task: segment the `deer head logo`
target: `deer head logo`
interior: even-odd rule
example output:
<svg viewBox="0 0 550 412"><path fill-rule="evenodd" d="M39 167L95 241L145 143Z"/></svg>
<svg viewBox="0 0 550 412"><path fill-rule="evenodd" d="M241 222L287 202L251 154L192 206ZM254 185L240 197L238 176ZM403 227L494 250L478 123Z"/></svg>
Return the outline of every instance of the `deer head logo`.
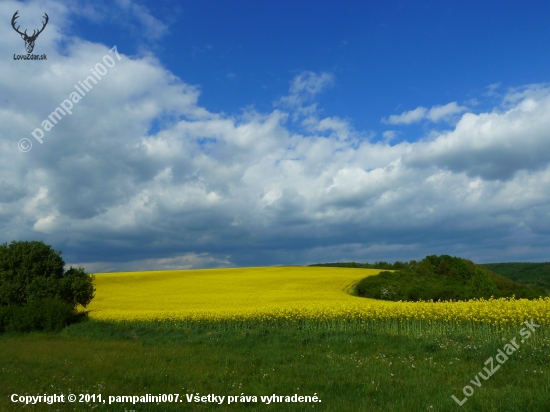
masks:
<svg viewBox="0 0 550 412"><path fill-rule="evenodd" d="M18 17L18 11L16 11L12 18L11 24L15 31L20 34L25 42L25 46L28 54L33 52L34 46L36 40L39 34L43 31L47 24L49 20L48 14L44 13L45 22L43 23L43 27L37 32L33 29L33 34L30 36L27 35L27 30L24 32L19 31L19 26L15 28L16 20Z"/></svg>

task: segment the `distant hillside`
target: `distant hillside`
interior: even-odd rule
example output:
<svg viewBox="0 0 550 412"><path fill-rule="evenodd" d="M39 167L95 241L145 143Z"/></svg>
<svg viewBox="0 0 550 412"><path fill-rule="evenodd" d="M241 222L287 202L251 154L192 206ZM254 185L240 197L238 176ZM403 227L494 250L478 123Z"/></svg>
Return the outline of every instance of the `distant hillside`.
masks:
<svg viewBox="0 0 550 412"><path fill-rule="evenodd" d="M521 284L536 285L550 292L550 262L538 263L514 262L508 263L494 263L478 264L478 266L482 266L497 274ZM309 265L310 266L343 267L373 269L396 270L401 269L408 265L408 262L402 262L398 261L392 264L387 262L382 261L371 264L367 263L347 262L321 263Z"/></svg>
<svg viewBox="0 0 550 412"><path fill-rule="evenodd" d="M397 270L403 268L408 264L403 262L397 261L393 264L388 263L384 261L376 262L373 264L366 263L348 262L321 263L314 264L308 265L309 266L336 267L360 268L371 269Z"/></svg>
<svg viewBox="0 0 550 412"><path fill-rule="evenodd" d="M509 263L494 263L480 264L495 273L520 283L537 285L547 290L550 290L550 262L538 263L516 262Z"/></svg>
<svg viewBox="0 0 550 412"><path fill-rule="evenodd" d="M354 293L359 296L377 299L398 301L439 300L466 300L475 298L506 297L526 298L531 299L547 295L543 287L517 283L501 275L482 265L478 265L469 260L447 255L437 256L433 255L425 257L422 261L398 262L391 264L384 262L377 262L373 264L350 262L341 262L310 265L318 266L381 269L385 270L378 275L366 277L355 286Z"/></svg>

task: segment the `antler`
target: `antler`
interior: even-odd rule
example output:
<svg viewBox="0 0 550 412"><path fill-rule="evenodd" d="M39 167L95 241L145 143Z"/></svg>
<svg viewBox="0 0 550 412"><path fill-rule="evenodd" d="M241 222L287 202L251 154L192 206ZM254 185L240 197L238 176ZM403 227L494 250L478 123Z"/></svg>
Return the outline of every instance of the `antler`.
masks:
<svg viewBox="0 0 550 412"><path fill-rule="evenodd" d="M19 16L17 15L19 11L16 11L12 18L12 26L16 32L23 36L30 39L34 39L43 31L47 24L49 20L49 17L46 12L44 17L45 19L45 23L44 21L43 26L37 33L36 30L33 30L33 34L30 36L27 35L27 29L23 34L22 32L18 30L20 26L16 27L15 28L16 20Z"/></svg>
<svg viewBox="0 0 550 412"><path fill-rule="evenodd" d="M42 17L46 18L45 19L45 23L44 21L43 26L35 35L33 30L33 36L31 37L36 37L43 31L47 24L49 20L47 13L43 13L46 15Z"/></svg>
<svg viewBox="0 0 550 412"><path fill-rule="evenodd" d="M20 16L17 16L18 12L17 10L13 15L11 23L14 30L18 33L23 36L24 35L26 36L26 31L25 29L25 33L23 33L18 30L20 26L16 27L18 28L15 27L16 19Z"/></svg>

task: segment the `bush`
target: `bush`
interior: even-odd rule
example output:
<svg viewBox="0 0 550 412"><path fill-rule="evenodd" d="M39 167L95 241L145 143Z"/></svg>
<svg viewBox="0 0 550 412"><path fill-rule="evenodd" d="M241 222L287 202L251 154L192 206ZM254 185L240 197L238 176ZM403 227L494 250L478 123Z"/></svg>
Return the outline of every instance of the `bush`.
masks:
<svg viewBox="0 0 550 412"><path fill-rule="evenodd" d="M55 251L49 246L39 241L25 242L18 242L14 241L10 245L4 244L0 246L0 305L24 305L32 300L38 300L50 297L54 297L64 301L74 306L81 304L84 308L93 299L93 276L86 274L82 268L71 268L64 273L65 263L61 257L61 251Z"/></svg>
<svg viewBox="0 0 550 412"><path fill-rule="evenodd" d="M398 289L395 287L391 285L390 285L386 287L382 287L381 290L380 295L382 299L387 300L394 300L396 297L398 293Z"/></svg>
<svg viewBox="0 0 550 412"><path fill-rule="evenodd" d="M79 304L85 307L90 303L94 296L93 275L86 274L83 268L71 268L64 272L65 263L61 257L61 251L56 251L50 246L38 241L20 242L14 241L10 244L0 245L0 332L7 331L25 332L33 330L55 331L60 329L77 318L76 308Z"/></svg>
<svg viewBox="0 0 550 412"><path fill-rule="evenodd" d="M44 331L49 332L58 331L76 318L77 314L73 307L69 304L58 299L52 298L47 298L42 300L34 300L22 306L0 306L0 332L17 332Z"/></svg>

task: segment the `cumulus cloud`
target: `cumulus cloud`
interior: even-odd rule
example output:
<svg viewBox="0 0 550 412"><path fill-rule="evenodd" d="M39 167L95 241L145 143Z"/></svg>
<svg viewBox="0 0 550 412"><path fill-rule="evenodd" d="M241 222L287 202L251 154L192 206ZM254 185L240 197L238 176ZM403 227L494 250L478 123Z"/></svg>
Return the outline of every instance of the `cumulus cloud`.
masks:
<svg viewBox="0 0 550 412"><path fill-rule="evenodd" d="M425 118L433 122L438 122L442 120L448 120L451 115L461 113L469 109L464 106L459 106L455 101L442 106L434 106L430 109L420 106L413 110L407 111L399 115L391 115L389 119L383 118L381 123L390 124L409 124L418 122Z"/></svg>
<svg viewBox="0 0 550 412"><path fill-rule="evenodd" d="M430 139L389 145L397 132L385 131L383 141L371 142L372 131L356 131L348 121L335 116L321 116L314 98L337 81L331 73L302 72L291 80L288 95L278 99L272 112L263 114L247 108L240 117L213 113L198 103L201 90L172 75L152 54L132 56L120 49L121 59L74 107L72 115L63 117L27 154L18 150L17 142L31 133L74 89L113 47L69 36L63 30L71 11L57 3L48 4L60 10L39 45L54 64L42 65L8 61L0 67L0 199L0 241L40 239L64 251L65 261L97 271L314 263L341 259L363 261L423 258L427 254L447 253L478 259L504 260L511 256L523 259L540 258L548 246L550 175L548 142L550 126L550 88L544 84L509 90L501 106L490 112L473 113L454 102L429 109L421 107L389 119L390 124L406 124L425 119L435 122L466 111L451 131L434 134ZM0 28L0 52L7 56L22 48L21 39L4 26ZM0 15L5 22L13 15L14 4L0 4ZM286 122L294 117L300 121L300 131L291 131Z"/></svg>
<svg viewBox="0 0 550 412"><path fill-rule="evenodd" d="M466 113L457 124L454 130L443 134L429 142L419 142L409 154L404 157L404 164L413 167L431 167L435 166L458 173L465 173L471 177L480 177L485 180L509 180L518 172L542 170L546 168L550 160L550 152L548 144L550 137L550 99L549 89L538 89L535 97L527 97L513 108L503 113L496 112L476 114Z"/></svg>
<svg viewBox="0 0 550 412"><path fill-rule="evenodd" d="M328 88L334 84L334 75L324 72L319 74L309 71L304 71L293 79L288 95L281 97L277 102L273 102L275 107L281 107L293 111L293 120L295 121L302 116L314 116L317 112L317 104L315 103L305 106L306 103L311 103L315 96Z"/></svg>
<svg viewBox="0 0 550 412"><path fill-rule="evenodd" d="M404 112L400 115L392 115L387 119L383 118L382 122L386 124L409 124L417 122L424 118L426 116L427 110L425 107L420 106L416 108L416 109Z"/></svg>
<svg viewBox="0 0 550 412"><path fill-rule="evenodd" d="M508 108L512 108L520 102L530 98L535 100L544 99L548 94L548 88L550 85L550 83L541 83L539 84L531 84L525 85L518 87L513 87L508 89L505 93L503 100L503 106Z"/></svg>
<svg viewBox="0 0 550 412"><path fill-rule="evenodd" d="M397 131L393 130L383 131L382 135L385 142L390 142L396 138L400 133Z"/></svg>
<svg viewBox="0 0 550 412"><path fill-rule="evenodd" d="M436 106L432 107L426 115L426 118L433 122L437 122L442 119L447 118L451 115L461 113L467 110L468 108L464 106L458 106L456 102L452 102L442 106Z"/></svg>
<svg viewBox="0 0 550 412"><path fill-rule="evenodd" d="M115 25L123 27L128 30L135 39L141 39L150 42L157 41L167 34L169 30L169 26L161 20L155 17L148 8L133 0L118 0L114 1L98 0L80 0L82 1L66 4L63 8L70 13L98 24L104 23L106 19ZM50 10L54 4L53 0L45 3ZM72 23L68 20L67 25Z"/></svg>
<svg viewBox="0 0 550 412"><path fill-rule="evenodd" d="M482 95L491 97L494 96L500 96L498 92L496 90L503 84L500 82L496 83L494 83L489 85L485 88L489 89Z"/></svg>
<svg viewBox="0 0 550 412"><path fill-rule="evenodd" d="M130 271L180 270L184 269L218 267L235 267L229 260L223 258L217 259L212 257L205 253L201 254L190 253L184 255L167 258L149 259L140 259L129 262L66 262L66 270L71 266L76 267L86 267L87 271L94 273L102 273Z"/></svg>

